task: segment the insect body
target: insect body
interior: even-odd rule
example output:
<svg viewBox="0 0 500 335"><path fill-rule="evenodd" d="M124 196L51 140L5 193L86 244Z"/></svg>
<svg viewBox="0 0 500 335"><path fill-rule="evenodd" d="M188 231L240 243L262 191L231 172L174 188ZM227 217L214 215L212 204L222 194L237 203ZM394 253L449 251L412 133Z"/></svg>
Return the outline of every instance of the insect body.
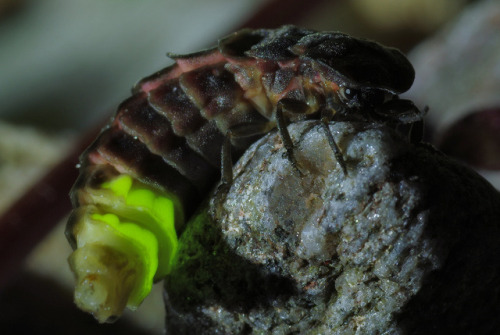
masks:
<svg viewBox="0 0 500 335"><path fill-rule="evenodd" d="M81 157L81 174L72 191L72 200L75 208L67 228L67 235L75 251L69 260L77 277L82 297L79 306L93 312L102 322L119 313L124 306L135 307L142 299L152 280L159 280L168 273L175 251L176 233L220 177L221 167L223 182L230 183L232 158L238 157L255 140L277 127L291 162L296 165L293 153L293 145L286 129L288 123L306 119L319 119L324 125L331 120L352 120L398 124L418 122L423 116L410 101L399 99L398 95L410 87L414 78L413 67L398 50L336 32L318 32L285 25L277 30L241 30L219 41L217 47L188 55L170 55L175 64L140 81L133 90L133 96L120 105L114 119ZM109 274L110 278L121 272L120 281L125 283L126 298L117 303L111 302L119 298L108 296L95 299L97 282L111 280L90 278L88 269L82 270L87 253L78 254L80 249L88 248L98 268L102 267L109 252L93 250L97 244L111 247L119 259L143 258L155 252L152 244L157 245L159 262L144 262L139 269L123 262ZM345 175L347 170L344 158L328 130L330 144ZM135 226L141 229L122 232L121 227ZM103 241L91 235L109 236L109 241Z"/></svg>

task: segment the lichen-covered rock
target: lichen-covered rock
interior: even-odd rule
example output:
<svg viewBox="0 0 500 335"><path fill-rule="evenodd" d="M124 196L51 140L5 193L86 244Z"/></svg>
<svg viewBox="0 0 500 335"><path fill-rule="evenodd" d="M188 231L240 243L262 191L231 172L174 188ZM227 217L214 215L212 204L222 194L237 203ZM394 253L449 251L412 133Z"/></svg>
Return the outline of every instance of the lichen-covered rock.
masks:
<svg viewBox="0 0 500 335"><path fill-rule="evenodd" d="M345 177L321 129L315 122L301 122L289 126L300 172L285 158L281 141L276 133L269 134L249 149L236 166L234 181L228 193L219 191L201 213L189 224L181 237L177 262L166 284L167 334L422 334L463 333L486 334L498 327L500 268L500 197L497 191L477 174L457 164L428 146L411 144L388 128L378 125L337 122L329 126L343 154L349 173Z"/></svg>

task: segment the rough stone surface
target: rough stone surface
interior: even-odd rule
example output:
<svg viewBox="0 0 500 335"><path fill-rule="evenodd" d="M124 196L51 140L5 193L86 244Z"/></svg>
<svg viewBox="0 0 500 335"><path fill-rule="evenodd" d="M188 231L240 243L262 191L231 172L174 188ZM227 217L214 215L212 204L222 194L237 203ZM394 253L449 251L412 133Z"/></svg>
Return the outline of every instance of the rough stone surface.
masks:
<svg viewBox="0 0 500 335"><path fill-rule="evenodd" d="M488 334L498 327L500 268L500 197L497 191L477 174L455 163L429 146L411 144L384 126L336 122L329 127L344 154L349 176L344 176L327 142L323 131L315 123L304 122L290 125L300 172L288 162L278 135L274 132L256 143L240 160L235 169L235 179L228 193L217 192L203 211L189 223L181 238L177 264L166 283L167 334L425 334L461 333Z"/></svg>

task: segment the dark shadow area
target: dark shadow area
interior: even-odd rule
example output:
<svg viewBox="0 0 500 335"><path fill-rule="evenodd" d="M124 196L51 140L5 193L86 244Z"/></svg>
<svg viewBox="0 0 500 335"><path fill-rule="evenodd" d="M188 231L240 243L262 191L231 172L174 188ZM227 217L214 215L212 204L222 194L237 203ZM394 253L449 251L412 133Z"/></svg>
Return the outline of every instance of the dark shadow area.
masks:
<svg viewBox="0 0 500 335"><path fill-rule="evenodd" d="M417 148L420 164L409 166L404 156L394 162L394 171L405 171L404 179L414 176L426 179L422 184L426 185L427 208L431 208L429 220L424 232L424 238L432 240L434 244L432 247L441 260L441 267L426 276L419 291L408 303L398 317L398 324L403 329L405 334L494 334L499 325L500 301L500 227L498 219L500 215L500 195L490 184L476 173L460 165L443 155L441 160L433 167L426 166L430 162L427 158L429 151L435 151L430 146L422 145Z"/></svg>
<svg viewBox="0 0 500 335"><path fill-rule="evenodd" d="M113 324L100 324L91 316L79 310L73 303L72 293L63 289L53 281L26 271L22 273L0 292L0 333L4 335L18 334L55 335L86 335L91 334L95 335L106 334L137 335L147 335L148 333L124 320L120 320Z"/></svg>

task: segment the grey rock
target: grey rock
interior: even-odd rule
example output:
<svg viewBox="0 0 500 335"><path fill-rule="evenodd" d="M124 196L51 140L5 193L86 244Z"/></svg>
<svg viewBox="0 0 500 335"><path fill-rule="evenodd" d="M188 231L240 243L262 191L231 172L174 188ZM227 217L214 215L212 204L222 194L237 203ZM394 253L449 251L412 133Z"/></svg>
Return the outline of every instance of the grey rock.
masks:
<svg viewBox="0 0 500 335"><path fill-rule="evenodd" d="M323 131L314 122L301 122L289 126L299 167L297 171L286 158L278 133L271 133L253 145L236 164L234 181L228 193L218 190L205 207L187 226L181 237L177 262L165 285L167 334L176 334L489 334L500 325L498 317L500 302L500 195L492 186L476 173L462 166L425 144L411 144L392 130L381 125L336 122L330 125L331 132L342 151L349 174L344 175L329 146Z"/></svg>

